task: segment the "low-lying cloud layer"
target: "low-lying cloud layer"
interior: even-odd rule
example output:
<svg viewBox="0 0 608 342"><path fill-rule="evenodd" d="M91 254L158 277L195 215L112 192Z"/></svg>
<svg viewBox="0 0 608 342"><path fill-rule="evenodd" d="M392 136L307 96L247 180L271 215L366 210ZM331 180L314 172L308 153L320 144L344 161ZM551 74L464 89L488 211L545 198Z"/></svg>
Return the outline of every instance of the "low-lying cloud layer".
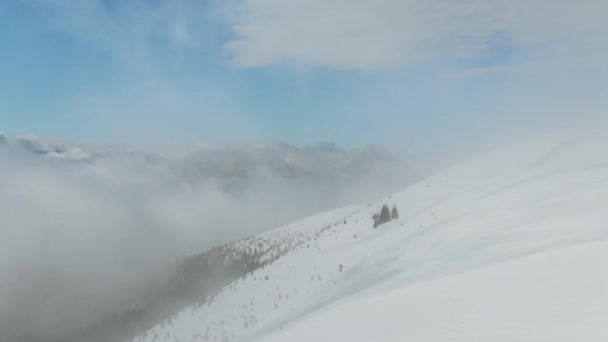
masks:
<svg viewBox="0 0 608 342"><path fill-rule="evenodd" d="M0 328L3 338L12 338L25 333L45 337L57 336L89 324L107 315L136 307L145 300L146 288L163 279L162 272L180 258L224 242L260 232L320 210L368 200L388 193L414 178L417 173L405 167L402 160L379 148L371 147L345 149L326 143L303 147L274 143L251 146L196 146L186 150L165 152L143 152L116 148L83 146L49 141L30 135L14 139L1 134L0 157L0 214L2 218L0 248L0 295L3 299L0 309Z"/></svg>

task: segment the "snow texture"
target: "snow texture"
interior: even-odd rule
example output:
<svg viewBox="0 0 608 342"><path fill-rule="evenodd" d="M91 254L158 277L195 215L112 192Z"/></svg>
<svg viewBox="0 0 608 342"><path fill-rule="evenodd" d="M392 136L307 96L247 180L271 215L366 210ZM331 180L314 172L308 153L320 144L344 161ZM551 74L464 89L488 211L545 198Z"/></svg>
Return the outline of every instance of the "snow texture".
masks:
<svg viewBox="0 0 608 342"><path fill-rule="evenodd" d="M376 203L345 208L323 213L265 233L265 241L272 240L275 244L294 246L291 251L273 263L233 283L209 303L189 308L150 330L135 341L429 341L608 341L608 272L603 265L608 258L608 156L605 152L608 138L597 136L538 141L498 151L447 170ZM384 204L397 206L401 217L373 229L372 218Z"/></svg>

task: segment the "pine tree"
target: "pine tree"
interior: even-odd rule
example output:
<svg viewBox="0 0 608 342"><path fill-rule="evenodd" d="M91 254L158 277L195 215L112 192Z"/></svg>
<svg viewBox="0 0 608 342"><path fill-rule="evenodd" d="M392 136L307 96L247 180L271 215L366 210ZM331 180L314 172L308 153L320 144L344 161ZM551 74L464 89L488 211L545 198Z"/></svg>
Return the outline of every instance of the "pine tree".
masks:
<svg viewBox="0 0 608 342"><path fill-rule="evenodd" d="M394 219L398 219L399 218L399 214L397 209L395 205L394 204L391 212L391 217L394 221Z"/></svg>
<svg viewBox="0 0 608 342"><path fill-rule="evenodd" d="M380 224L383 224L390 221L391 219L391 217L389 209L387 205L385 203L382 207L379 218Z"/></svg>

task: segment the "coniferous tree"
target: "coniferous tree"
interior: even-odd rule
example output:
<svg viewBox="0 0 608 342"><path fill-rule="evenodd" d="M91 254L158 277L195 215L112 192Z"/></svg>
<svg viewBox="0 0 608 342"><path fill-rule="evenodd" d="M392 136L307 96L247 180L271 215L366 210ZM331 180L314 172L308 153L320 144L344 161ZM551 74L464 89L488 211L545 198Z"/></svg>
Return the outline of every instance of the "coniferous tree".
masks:
<svg viewBox="0 0 608 342"><path fill-rule="evenodd" d="M379 218L380 224L383 224L390 221L391 220L391 216L390 211L387 205L385 203L382 207Z"/></svg>
<svg viewBox="0 0 608 342"><path fill-rule="evenodd" d="M384 204L381 209L380 213L373 214L374 228L376 228L381 225L390 221L391 221L391 212L389 209L388 205Z"/></svg>
<svg viewBox="0 0 608 342"><path fill-rule="evenodd" d="M399 218L399 214L397 209L395 205L394 204L391 212L391 217L394 221L394 219L398 219Z"/></svg>

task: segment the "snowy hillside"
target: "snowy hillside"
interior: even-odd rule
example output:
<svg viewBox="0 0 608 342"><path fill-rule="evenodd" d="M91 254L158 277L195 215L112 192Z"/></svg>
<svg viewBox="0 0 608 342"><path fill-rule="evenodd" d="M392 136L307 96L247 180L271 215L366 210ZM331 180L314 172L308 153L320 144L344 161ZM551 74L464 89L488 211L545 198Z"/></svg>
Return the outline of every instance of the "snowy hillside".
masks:
<svg viewBox="0 0 608 342"><path fill-rule="evenodd" d="M608 254L608 140L603 137L535 142L495 152L440 173L377 203L340 209L317 215L263 234L260 238L292 250L276 261L235 282L206 304L194 305L152 329L136 341L503 341L608 341L608 271L604 265ZM372 218L383 204L396 205L401 217L374 229Z"/></svg>

